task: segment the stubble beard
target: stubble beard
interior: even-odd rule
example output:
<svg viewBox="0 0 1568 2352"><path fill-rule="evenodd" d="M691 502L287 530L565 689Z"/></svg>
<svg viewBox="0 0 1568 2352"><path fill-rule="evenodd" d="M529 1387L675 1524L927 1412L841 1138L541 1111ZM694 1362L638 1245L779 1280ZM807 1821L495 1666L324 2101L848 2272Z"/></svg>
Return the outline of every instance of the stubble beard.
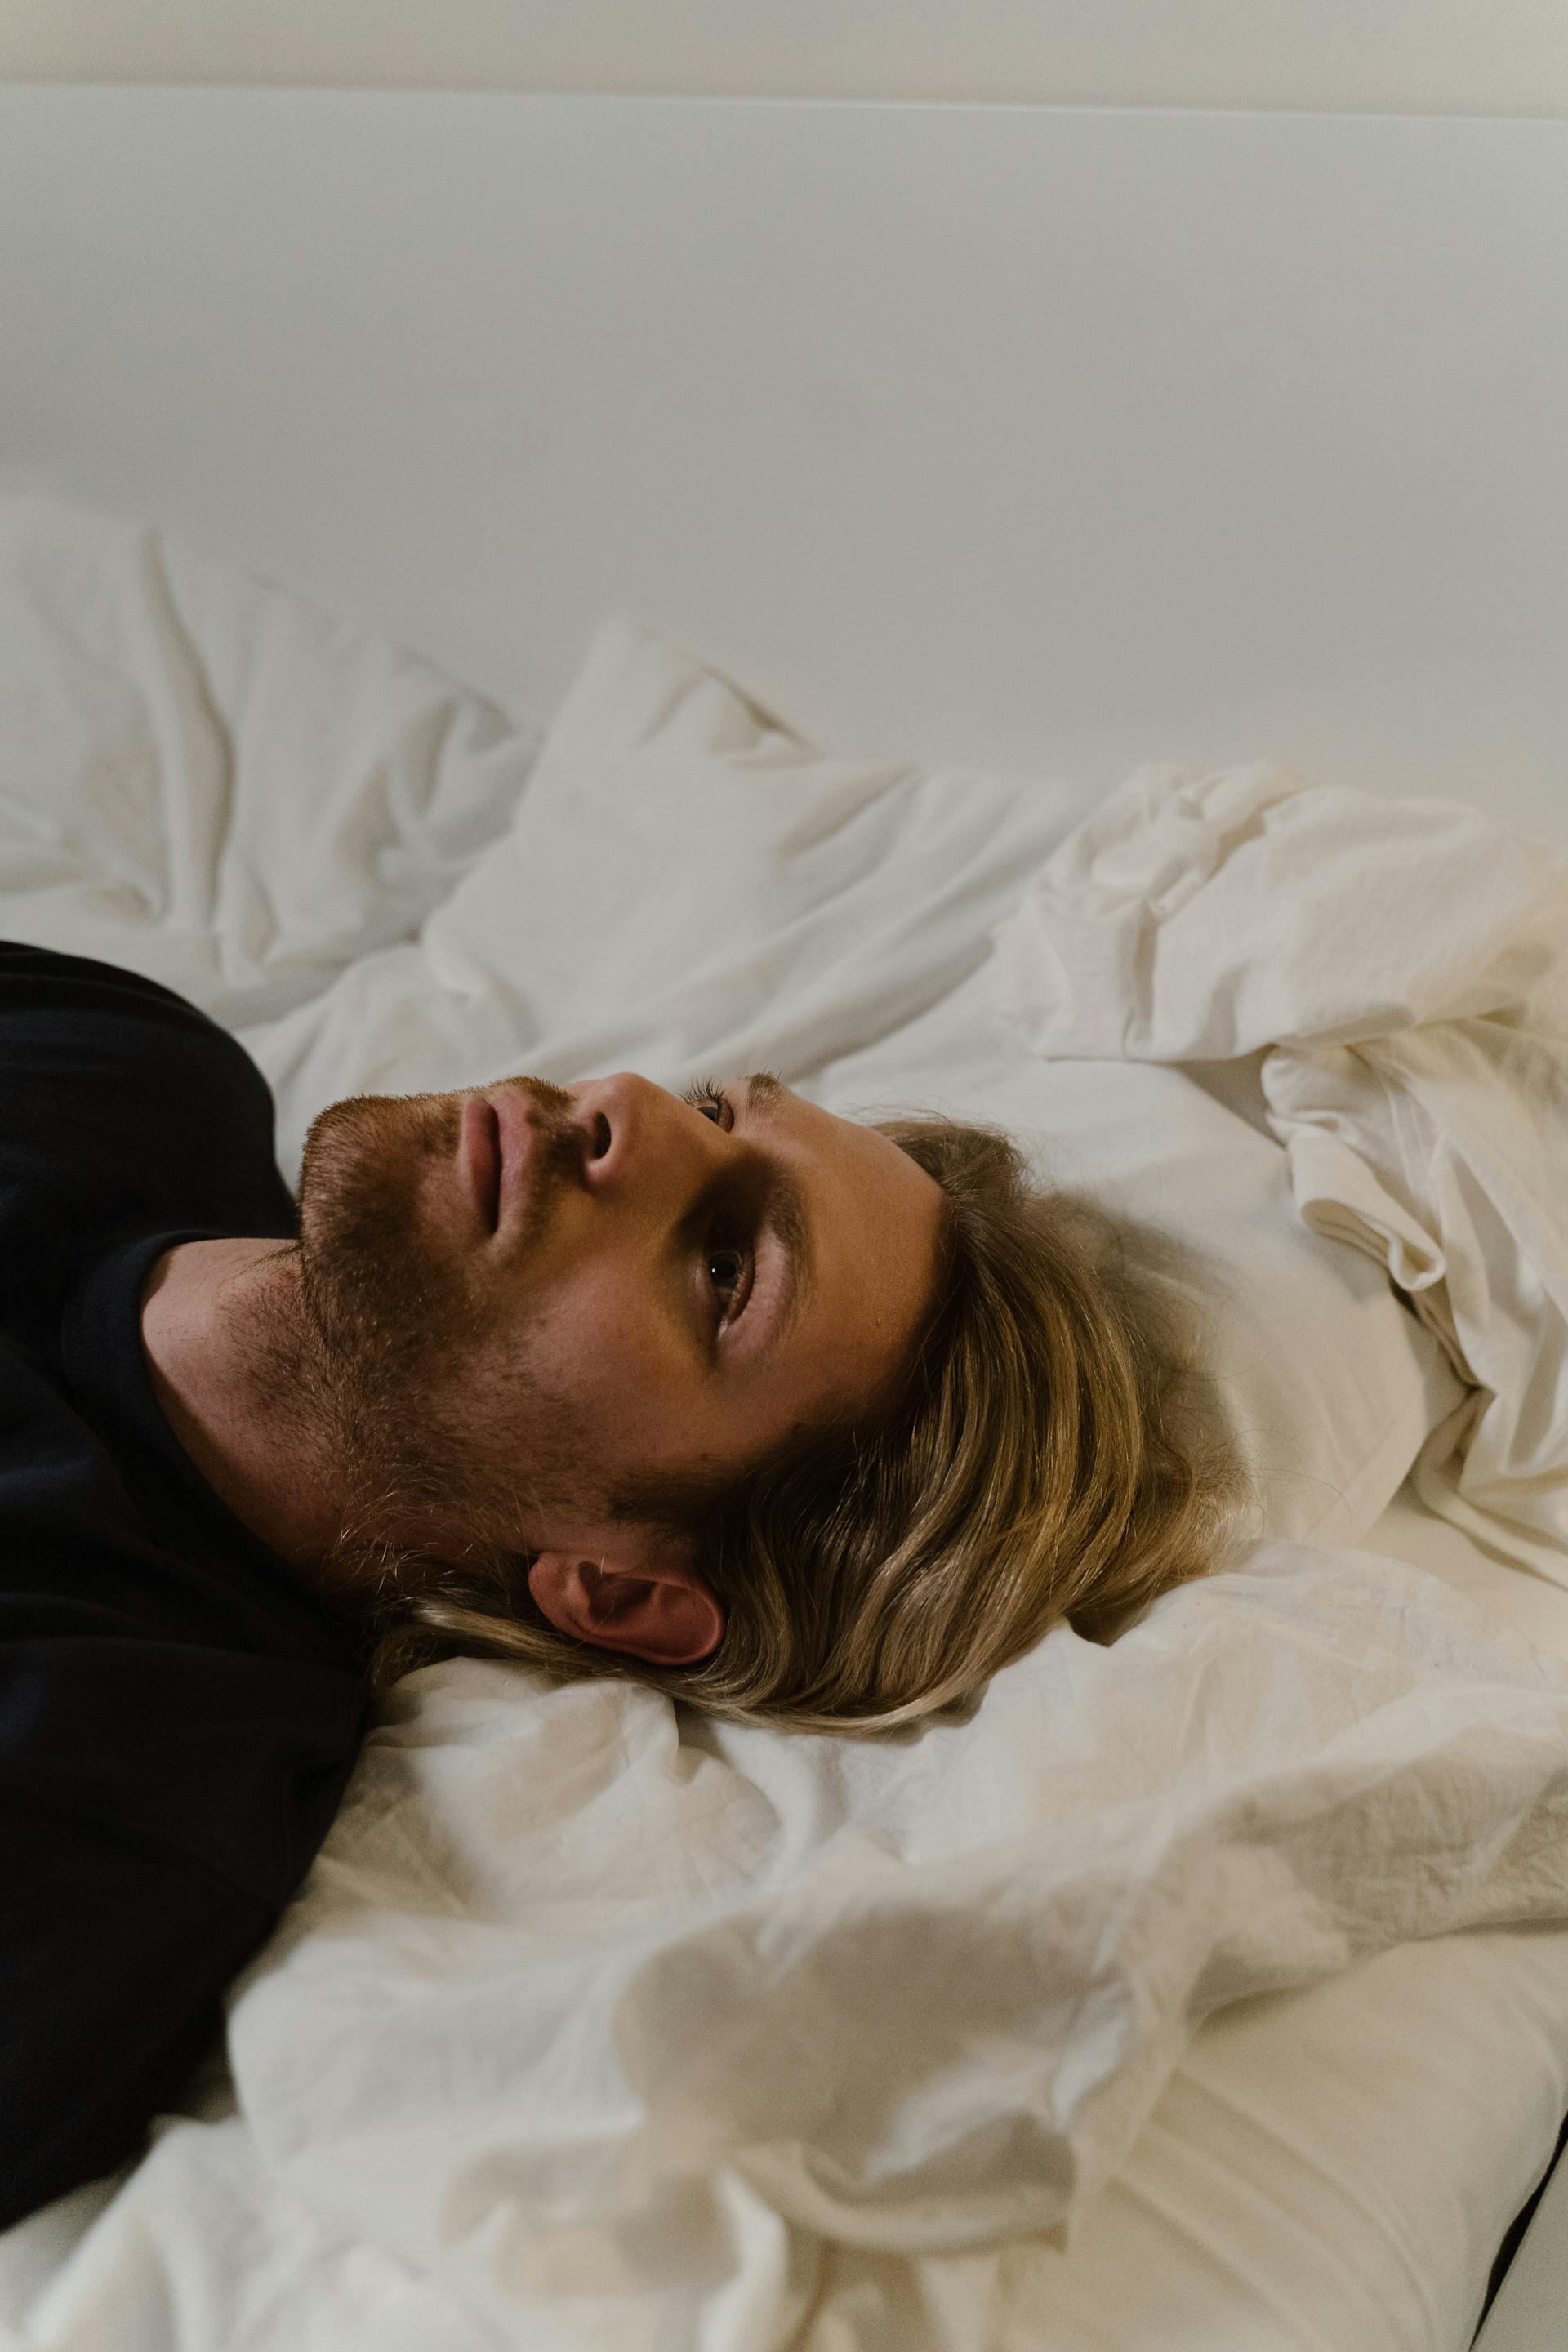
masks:
<svg viewBox="0 0 1568 2352"><path fill-rule="evenodd" d="M441 1581L454 1570L489 1585L516 1580L521 1557L520 1530L541 1517L567 1470L558 1413L531 1374L520 1332L508 1329L505 1287L430 1193L451 1182L463 1106L460 1095L351 1098L330 1106L310 1126L302 1160L298 1276L301 1372L310 1416L338 1468L342 1528L325 1567L336 1581L384 1599ZM541 1118L556 1120L562 1138L568 1098L558 1089L530 1080ZM550 1186L542 1183L530 1225L542 1225Z"/></svg>

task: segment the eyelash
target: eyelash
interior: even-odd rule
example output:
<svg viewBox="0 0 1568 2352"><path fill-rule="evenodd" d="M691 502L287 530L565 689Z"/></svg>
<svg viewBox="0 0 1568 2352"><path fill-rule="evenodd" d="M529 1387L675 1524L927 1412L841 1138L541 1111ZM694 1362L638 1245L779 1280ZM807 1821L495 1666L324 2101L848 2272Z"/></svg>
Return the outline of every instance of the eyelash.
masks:
<svg viewBox="0 0 1568 2352"><path fill-rule="evenodd" d="M721 1091L710 1078L695 1081L683 1094L682 1100L689 1106L701 1112L710 1108L720 1113L716 1123L728 1132L732 1125L732 1110Z"/></svg>
<svg viewBox="0 0 1568 2352"><path fill-rule="evenodd" d="M720 1330L739 1320L752 1288L745 1272L752 1258L752 1243L737 1244L710 1238L704 1244L703 1255L706 1263L721 1255L734 1257L742 1263L735 1286L744 1288L740 1308L733 1314L720 1313ZM682 1101L705 1115L710 1110L718 1115L713 1121L728 1133L733 1125L733 1112L726 1097L712 1080L698 1080L684 1092Z"/></svg>

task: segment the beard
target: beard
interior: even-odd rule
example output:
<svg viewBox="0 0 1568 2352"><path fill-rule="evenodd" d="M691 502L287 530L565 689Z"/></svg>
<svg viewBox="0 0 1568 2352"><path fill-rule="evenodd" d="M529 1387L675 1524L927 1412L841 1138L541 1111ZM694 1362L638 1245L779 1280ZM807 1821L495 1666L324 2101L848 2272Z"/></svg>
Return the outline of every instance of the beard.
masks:
<svg viewBox="0 0 1568 2352"><path fill-rule="evenodd" d="M451 1207L465 1094L351 1097L328 1107L309 1128L300 1182L299 1286L314 1418L341 1469L343 1527L329 1564L342 1580L403 1593L446 1565L513 1582L526 1555L521 1531L559 1502L581 1457L561 1401L546 1390L530 1361L525 1324L515 1299L515 1275L548 1223L550 1205L577 1152L568 1094L539 1079L507 1080L530 1094L538 1137L528 1218L504 1259L475 1244L471 1225Z"/></svg>

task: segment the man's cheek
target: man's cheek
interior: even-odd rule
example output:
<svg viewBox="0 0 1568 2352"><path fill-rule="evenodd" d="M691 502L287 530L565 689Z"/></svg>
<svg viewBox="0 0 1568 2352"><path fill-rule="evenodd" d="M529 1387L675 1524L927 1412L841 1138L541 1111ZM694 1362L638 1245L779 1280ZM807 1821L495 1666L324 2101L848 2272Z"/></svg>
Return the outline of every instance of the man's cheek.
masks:
<svg viewBox="0 0 1568 2352"><path fill-rule="evenodd" d="M647 1358L645 1335L626 1312L624 1295L612 1283L579 1284L569 1294L542 1299L528 1329L528 1353L531 1370L542 1387L563 1399L570 1398L603 1415L621 1416L634 1406L638 1395L656 1376Z"/></svg>

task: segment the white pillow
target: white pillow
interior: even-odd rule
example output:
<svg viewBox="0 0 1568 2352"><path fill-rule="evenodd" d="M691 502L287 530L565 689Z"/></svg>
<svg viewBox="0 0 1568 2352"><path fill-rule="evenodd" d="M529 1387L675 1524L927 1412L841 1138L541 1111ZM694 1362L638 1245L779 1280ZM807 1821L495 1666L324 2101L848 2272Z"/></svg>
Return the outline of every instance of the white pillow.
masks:
<svg viewBox="0 0 1568 2352"><path fill-rule="evenodd" d="M564 1080L633 1066L668 1084L767 1066L811 1097L851 1112L930 1106L1009 1128L1054 1180L1083 1188L1205 1254L1213 1370L1265 1492L1267 1531L1303 1540L1356 1541L1395 1493L1428 1431L1465 1400L1437 1346L1364 1255L1309 1231L1295 1215L1284 1150L1178 1068L1110 1063L1042 1063L991 1010L991 932L1091 799L1080 782L955 770L928 772L825 758L700 661L632 621L603 626L549 734L510 830L474 866L410 947L364 961L319 1003L247 1040L275 1080L292 1149L316 1108L359 1086L395 1091L478 1082L518 1068Z"/></svg>
<svg viewBox="0 0 1568 2352"><path fill-rule="evenodd" d="M125 965L173 987L228 1027L274 1019L320 992L355 959L413 933L510 816L538 747L538 731L518 729L497 707L352 617L205 557L174 534L47 495L0 495L0 934Z"/></svg>

